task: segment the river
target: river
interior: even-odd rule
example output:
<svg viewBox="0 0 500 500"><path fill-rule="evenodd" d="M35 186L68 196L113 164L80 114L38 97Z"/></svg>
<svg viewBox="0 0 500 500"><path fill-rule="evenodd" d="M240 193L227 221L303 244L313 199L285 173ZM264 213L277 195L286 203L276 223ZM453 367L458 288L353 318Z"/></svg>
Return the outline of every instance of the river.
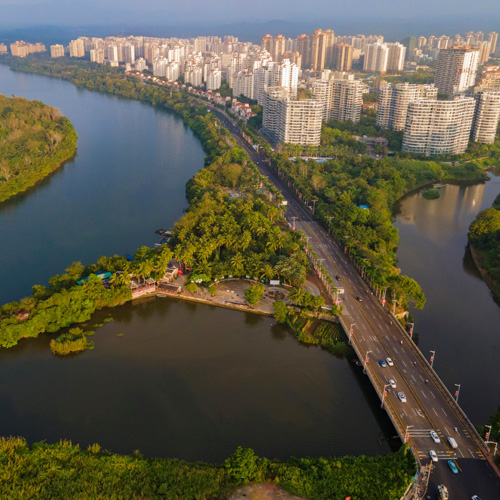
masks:
<svg viewBox="0 0 500 500"><path fill-rule="evenodd" d="M406 197L399 203L396 224L399 230L400 242L397 254L399 266L403 273L415 279L420 283L427 298L427 303L422 311L412 310L415 320L415 330L418 334L418 345L425 356L430 359L431 351L435 351L434 368L453 395L459 389L454 384L460 384L459 403L475 425L485 424L500 404L500 303L493 295L481 277L473 262L467 247L467 234L469 226L479 211L491 207L493 200L500 191L500 177L490 174L489 182L468 186L447 185L439 190L440 198L428 201L417 192Z"/></svg>
<svg viewBox="0 0 500 500"><path fill-rule="evenodd" d="M95 350L63 359L52 356L49 349L50 334L23 341L17 347L0 352L0 427L2 435L23 435L30 441L69 439L85 447L95 442L112 451L129 454L137 449L148 456L164 456L220 462L239 445L250 446L260 455L275 457L387 453L394 431L362 370L345 359L337 359L317 347L303 346L271 319L245 313L165 299L154 299L95 314L89 328L109 317L115 320L95 330ZM171 226L186 206L185 183L203 164L203 152L197 139L176 115L138 102L79 89L71 83L38 75L13 72L0 64L0 92L40 100L61 110L72 122L79 135L77 157L28 192L0 205L0 285L1 303L29 295L33 284L42 284L76 260L91 264L101 255L133 253L138 246L156 243L155 228ZM399 447L398 438L390 446Z"/></svg>

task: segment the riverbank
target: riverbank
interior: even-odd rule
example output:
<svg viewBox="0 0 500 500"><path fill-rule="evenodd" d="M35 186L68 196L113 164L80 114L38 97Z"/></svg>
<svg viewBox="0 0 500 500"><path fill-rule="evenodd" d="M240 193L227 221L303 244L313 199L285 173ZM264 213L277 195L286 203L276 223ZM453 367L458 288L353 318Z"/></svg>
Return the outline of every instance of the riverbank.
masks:
<svg viewBox="0 0 500 500"><path fill-rule="evenodd" d="M75 156L77 148L77 135L71 122L57 110L38 101L29 101L21 97L7 97L0 94L0 163L0 203L34 186Z"/></svg>
<svg viewBox="0 0 500 500"><path fill-rule="evenodd" d="M484 266L482 257L476 250L471 242L469 240L468 248L470 252L473 261L481 276L490 289L493 294L498 298L500 298L500 283L492 278Z"/></svg>

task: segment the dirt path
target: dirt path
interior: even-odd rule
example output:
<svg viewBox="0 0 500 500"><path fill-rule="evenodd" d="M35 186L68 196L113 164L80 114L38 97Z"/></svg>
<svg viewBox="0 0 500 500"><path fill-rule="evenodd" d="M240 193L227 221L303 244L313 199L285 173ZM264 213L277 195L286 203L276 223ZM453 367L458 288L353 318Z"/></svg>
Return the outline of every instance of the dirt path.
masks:
<svg viewBox="0 0 500 500"><path fill-rule="evenodd" d="M247 485L240 488L230 496L228 500L307 500L301 497L295 496L279 488L275 484L269 483L262 483L264 484Z"/></svg>

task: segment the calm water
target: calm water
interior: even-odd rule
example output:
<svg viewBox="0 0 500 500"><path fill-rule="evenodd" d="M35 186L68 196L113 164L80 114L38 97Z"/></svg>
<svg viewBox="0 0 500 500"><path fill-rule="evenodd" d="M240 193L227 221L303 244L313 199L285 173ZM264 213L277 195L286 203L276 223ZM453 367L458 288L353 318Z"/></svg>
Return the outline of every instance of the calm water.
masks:
<svg viewBox="0 0 500 500"><path fill-rule="evenodd" d="M146 104L78 89L70 83L51 78L10 71L8 67L0 64L0 93L40 100L61 110L72 122L79 136L77 157L34 188L14 199L0 204L0 233L2 240L0 247L0 304L31 294L32 284L45 284L50 277L61 272L76 259L88 265L102 255L133 253L141 245L152 245L159 240L153 232L160 227L170 227L186 207L185 184L203 165L204 154L198 140L179 118L169 112L157 110Z"/></svg>
<svg viewBox="0 0 500 500"><path fill-rule="evenodd" d="M269 318L163 299L98 313L93 321L101 324L108 313L116 320L103 326L94 337L95 350L64 359L53 357L48 347L51 335L25 341L15 348L0 352L0 434L25 436L29 441L70 439L84 447L95 442L113 451L127 453L139 448L146 455L178 457L191 460L221 461L241 443L268 457L286 458L291 455L375 454L389 451L387 438L396 434L361 370L347 361L337 359L318 348L303 346ZM79 135L78 156L37 187L0 207L0 303L28 296L34 283L42 284L76 260L92 263L101 255L134 252L137 247L157 241L154 229L171 226L185 207L185 183L203 164L203 153L198 141L176 116L137 102L82 90L65 81L15 72L0 64L0 92L40 100L60 109L73 123Z"/></svg>
<svg viewBox="0 0 500 500"><path fill-rule="evenodd" d="M421 285L427 297L427 303L423 311L412 311L416 320L415 329L419 334L419 346L424 354L429 357L431 349L436 351L434 367L451 392L455 392L454 384L461 384L459 402L474 424L484 424L500 404L500 303L496 301L476 269L466 248L468 227L480 210L491 207L493 200L500 191L500 177L491 175L491 180L487 183L467 187L448 185L440 190L441 197L436 200L427 200L419 194L413 194L402 201L396 223L400 236L400 243L397 255L402 272L416 279Z"/></svg>

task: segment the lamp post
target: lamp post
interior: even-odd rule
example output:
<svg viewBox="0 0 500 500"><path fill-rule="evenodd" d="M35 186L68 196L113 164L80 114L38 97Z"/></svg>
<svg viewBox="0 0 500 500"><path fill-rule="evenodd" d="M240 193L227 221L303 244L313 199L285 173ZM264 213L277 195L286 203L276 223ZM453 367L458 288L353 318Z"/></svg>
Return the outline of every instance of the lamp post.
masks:
<svg viewBox="0 0 500 500"><path fill-rule="evenodd" d="M353 322L350 326L349 333L349 344L352 345L352 339L353 331L353 327L357 325L354 323Z"/></svg>
<svg viewBox="0 0 500 500"><path fill-rule="evenodd" d="M431 356L430 360L431 368L433 368L433 364L435 356L435 351L431 351L433 350L429 351L431 352Z"/></svg>
<svg viewBox="0 0 500 500"><path fill-rule="evenodd" d="M455 391L456 402L458 403L459 394L460 392L461 384L455 384L455 385L457 388L456 393Z"/></svg>
<svg viewBox="0 0 500 500"><path fill-rule="evenodd" d="M406 443L409 439L409 432L408 434L409 429L415 427L412 425L407 425L406 427L405 434L405 438L404 442Z"/></svg>
<svg viewBox="0 0 500 500"><path fill-rule="evenodd" d="M491 432L492 426L490 425L486 425L484 426L489 428L489 431L486 433L485 438L485 442L487 443L489 442L489 438L491 434Z"/></svg>
<svg viewBox="0 0 500 500"><path fill-rule="evenodd" d="M381 408L384 408L384 403L387 392L386 389L388 387L390 387L390 384L385 384L383 390L383 395L381 404Z"/></svg>
<svg viewBox="0 0 500 500"><path fill-rule="evenodd" d="M367 374L366 373L366 368L367 364L369 361L369 354L373 352L370 350L368 351L367 351L365 356L364 365L363 373Z"/></svg>

